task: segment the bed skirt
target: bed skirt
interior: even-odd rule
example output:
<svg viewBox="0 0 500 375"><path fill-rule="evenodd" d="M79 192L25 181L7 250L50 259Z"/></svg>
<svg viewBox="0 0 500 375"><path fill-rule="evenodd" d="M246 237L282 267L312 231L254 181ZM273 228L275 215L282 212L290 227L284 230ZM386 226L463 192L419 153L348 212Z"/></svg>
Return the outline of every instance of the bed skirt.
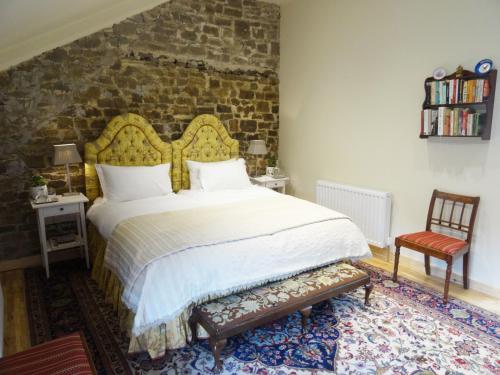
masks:
<svg viewBox="0 0 500 375"><path fill-rule="evenodd" d="M194 304L185 309L177 318L149 329L139 335L133 334L132 330L135 314L122 303L121 298L123 291L123 287L117 276L104 266L104 257L107 246L107 242L99 233L96 227L90 223L88 229L89 245L93 262L92 277L97 283L99 287L105 294L106 301L112 305L119 319L121 329L130 339L128 351L129 354L147 351L152 359L164 356L167 350L182 348L191 340L191 333L188 322ZM200 298L196 303L199 304L273 281L281 280L310 269L305 269L297 272L244 286ZM198 324L198 338L209 337L206 331Z"/></svg>
<svg viewBox="0 0 500 375"><path fill-rule="evenodd" d="M91 222L88 227L88 233L89 245L93 262L92 275L92 279L96 281L101 290L105 293L106 302L110 303L117 314L120 324L121 329L127 334L130 339L128 351L129 354L147 351L152 358L164 357L166 350L184 347L191 338L188 322L189 315L189 311L184 311L179 318L174 321L162 324L147 331L137 336L132 333L132 328L134 317L134 313L125 306L121 301L121 297L123 290L121 283L117 277L109 270L104 265L104 256L107 244L106 240L100 235L96 227ZM206 332L199 332L202 336Z"/></svg>

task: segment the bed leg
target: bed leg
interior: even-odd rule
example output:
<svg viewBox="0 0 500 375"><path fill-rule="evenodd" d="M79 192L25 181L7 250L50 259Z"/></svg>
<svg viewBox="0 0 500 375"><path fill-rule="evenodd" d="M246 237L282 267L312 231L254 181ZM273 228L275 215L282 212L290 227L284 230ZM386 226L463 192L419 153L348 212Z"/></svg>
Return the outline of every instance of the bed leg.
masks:
<svg viewBox="0 0 500 375"><path fill-rule="evenodd" d="M374 287L374 285L370 282L364 286L365 290L365 303L364 301L365 306L369 306L370 305L369 300L370 295Z"/></svg>
<svg viewBox="0 0 500 375"><path fill-rule="evenodd" d="M189 318L189 321L188 321L191 332L192 337L191 338L191 344L195 344L196 343L198 338L197 335L197 326L198 324L194 314Z"/></svg>
<svg viewBox="0 0 500 375"><path fill-rule="evenodd" d="M216 340L210 337L209 342L209 343L211 347L214 358L214 365L213 372L215 373L219 373L222 369L222 365L221 354L223 349L226 345L227 343L227 339L225 338Z"/></svg>

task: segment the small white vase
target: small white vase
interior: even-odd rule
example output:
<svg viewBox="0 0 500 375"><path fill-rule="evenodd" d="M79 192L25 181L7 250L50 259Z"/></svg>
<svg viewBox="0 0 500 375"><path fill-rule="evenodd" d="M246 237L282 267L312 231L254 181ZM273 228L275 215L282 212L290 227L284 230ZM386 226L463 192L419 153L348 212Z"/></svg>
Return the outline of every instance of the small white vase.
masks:
<svg viewBox="0 0 500 375"><path fill-rule="evenodd" d="M31 187L31 198L35 200L42 200L43 198L47 199L48 195L48 192L47 185L42 185L44 186L37 186Z"/></svg>

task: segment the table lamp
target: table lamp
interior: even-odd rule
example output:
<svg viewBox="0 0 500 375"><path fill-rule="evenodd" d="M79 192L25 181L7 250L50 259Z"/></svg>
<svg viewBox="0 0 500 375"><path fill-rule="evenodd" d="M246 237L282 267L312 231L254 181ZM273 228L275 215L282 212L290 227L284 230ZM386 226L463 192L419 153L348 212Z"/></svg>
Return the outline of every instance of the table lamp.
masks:
<svg viewBox="0 0 500 375"><path fill-rule="evenodd" d="M267 149L264 140L251 140L248 148L247 153L253 155L263 155L267 154ZM257 158L256 160L256 165L255 170L257 175Z"/></svg>
<svg viewBox="0 0 500 375"><path fill-rule="evenodd" d="M80 193L72 191L70 171L69 170L69 164L81 163L82 161L75 144L63 144L59 145L54 145L54 165L66 165L66 174L67 184L69 188L69 191L63 194L64 196L73 195L77 195Z"/></svg>

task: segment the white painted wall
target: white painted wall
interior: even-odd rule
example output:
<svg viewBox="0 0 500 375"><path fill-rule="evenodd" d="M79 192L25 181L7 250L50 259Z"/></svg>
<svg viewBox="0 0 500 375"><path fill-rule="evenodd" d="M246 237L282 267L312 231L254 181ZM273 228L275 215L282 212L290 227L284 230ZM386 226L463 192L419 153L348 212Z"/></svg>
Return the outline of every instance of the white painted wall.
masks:
<svg viewBox="0 0 500 375"><path fill-rule="evenodd" d="M437 66L444 66L450 73L460 64L471 70L479 59L489 57L500 65L500 1L494 0L356 0L292 0L282 5L281 27L280 98L280 162L291 177L294 194L314 201L315 180L323 179L388 191L394 193L392 235L424 229L429 199L434 189L481 196L471 260L471 279L500 289L500 91L497 94L491 141L459 139L445 140L422 140L418 139L421 107L424 97L423 82ZM462 260L455 263L454 272L461 274Z"/></svg>
<svg viewBox="0 0 500 375"><path fill-rule="evenodd" d="M77 1L65 0L0 0L0 71L26 60L43 52L65 44L114 24L125 19L169 0L81 0Z"/></svg>

